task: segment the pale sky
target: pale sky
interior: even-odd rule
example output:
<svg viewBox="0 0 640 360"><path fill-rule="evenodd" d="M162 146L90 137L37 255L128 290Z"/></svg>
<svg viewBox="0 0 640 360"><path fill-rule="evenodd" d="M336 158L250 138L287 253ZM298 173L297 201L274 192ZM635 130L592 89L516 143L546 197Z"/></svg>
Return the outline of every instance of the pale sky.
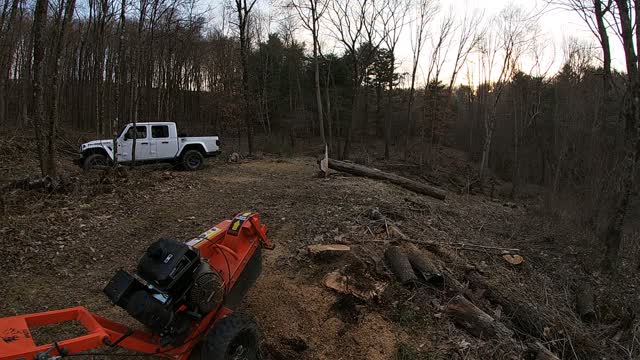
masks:
<svg viewBox="0 0 640 360"><path fill-rule="evenodd" d="M594 49L594 54L598 63L601 56L597 40L579 16L570 11L547 6L545 0L439 0L440 6L440 12L433 22L430 31L432 37L438 37L438 24L447 12L453 11L456 19L464 18L464 13L476 11L484 13L484 21L487 22L504 8L510 5L521 7L531 14L539 14L538 21L540 33L540 42L544 44L543 61L543 67L548 70L547 75L554 75L565 60L563 48L569 38L575 38L593 45ZM396 55L399 72L410 72L412 65L412 52L411 48L412 24L408 24L404 28L401 38L397 46ZM428 70L432 51L432 39L427 39L419 64L417 78L418 84L423 84ZM610 31L610 38L612 50L612 64L614 68L624 69L624 56L619 40L614 31ZM324 53L333 52L342 54L342 49L330 35L326 28L321 33L321 41ZM304 41L307 49L311 48L311 38L307 30L302 28L295 33L299 40ZM259 11L263 14L268 14L272 3L279 0L258 0ZM446 61L443 69L441 78L447 82L450 78L452 66L452 61ZM468 83L467 71L466 67L461 70L456 83ZM270 32L275 32L278 28L277 15L273 15L268 27ZM468 66L471 72L477 70L477 59L472 55L468 61ZM521 62L521 67L525 72L531 69L531 61L525 57ZM219 5L221 0L203 0L220 9ZM214 22L219 22L220 16L213 16ZM455 55L453 48L449 52L449 58ZM474 74L472 81L477 82L478 75Z"/></svg>

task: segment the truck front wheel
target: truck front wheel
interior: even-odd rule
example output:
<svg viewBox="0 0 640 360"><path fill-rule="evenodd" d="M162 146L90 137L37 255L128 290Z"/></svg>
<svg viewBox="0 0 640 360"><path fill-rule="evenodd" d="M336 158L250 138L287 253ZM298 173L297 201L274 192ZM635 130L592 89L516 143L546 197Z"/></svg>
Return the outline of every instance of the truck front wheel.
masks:
<svg viewBox="0 0 640 360"><path fill-rule="evenodd" d="M182 155L181 159L181 163L182 167L186 170L193 171L198 170L202 168L204 163L204 157L200 151L196 150L188 150Z"/></svg>
<svg viewBox="0 0 640 360"><path fill-rule="evenodd" d="M101 154L97 153L95 154L90 155L84 160L83 165L84 170L88 171L96 168L105 167L108 165L107 157Z"/></svg>

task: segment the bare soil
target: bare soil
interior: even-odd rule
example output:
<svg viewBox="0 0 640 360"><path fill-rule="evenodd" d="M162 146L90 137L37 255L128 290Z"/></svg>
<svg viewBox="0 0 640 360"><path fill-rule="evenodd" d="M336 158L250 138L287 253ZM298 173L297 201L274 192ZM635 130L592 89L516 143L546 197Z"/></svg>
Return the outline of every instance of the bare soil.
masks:
<svg viewBox="0 0 640 360"><path fill-rule="evenodd" d="M514 267L493 251L480 252L451 247L446 257L448 269L462 282L470 266L518 298L550 314L550 326L541 340L562 358L595 358L624 359L640 357L637 322L625 328L621 324L640 309L637 290L638 282L632 275L600 275L593 257L598 253L586 235L566 229L561 221L551 220L542 213L540 196L514 202L478 195L450 193L444 203L383 182L338 174L326 179L318 177L315 158L264 158L232 164L212 159L201 172L183 172L160 166L146 167L114 174L80 173L65 160L64 169L72 176L71 186L61 193L15 190L5 196L6 215L0 220L0 317L81 305L98 314L135 325L121 310L110 305L101 290L117 269L132 269L147 246L162 235L186 240L243 210L259 211L276 249L264 252L263 274L245 299L242 310L255 317L264 337L264 356L274 359L475 359L514 357L500 348L506 345L474 338L455 326L443 312L451 293L429 287L407 288L397 284L383 261L384 250L390 243L386 228L372 223L366 213L375 207L414 239L520 248L525 263ZM367 302L326 289L322 284L323 275L338 269L352 273L361 272L388 285L379 299ZM594 285L598 306L598 323L585 325L574 315L572 286L578 281L589 281ZM307 244L347 243L353 250L339 258L313 259L306 252ZM479 305L491 316L511 324L499 307L486 301ZM522 343L532 339L530 334L517 334ZM395 169L395 164L378 163L379 168ZM515 355L516 359L533 355L522 352ZM458 190L451 184L444 184L451 190Z"/></svg>

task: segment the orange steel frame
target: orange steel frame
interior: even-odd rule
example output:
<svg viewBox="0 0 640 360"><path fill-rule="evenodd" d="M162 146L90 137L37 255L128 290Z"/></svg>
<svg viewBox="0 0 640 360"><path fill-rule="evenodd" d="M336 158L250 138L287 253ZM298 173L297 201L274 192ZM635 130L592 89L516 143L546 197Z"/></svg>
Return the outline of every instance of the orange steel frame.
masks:
<svg viewBox="0 0 640 360"><path fill-rule="evenodd" d="M171 359L186 360L208 329L218 320L232 312L221 304L217 309L209 313L200 321L193 324L185 340L181 345L160 347L158 336L140 330L131 330L126 326L91 313L84 306L19 316L0 318L0 360L21 359L33 359L39 354L49 351L47 356L59 356L61 350L66 354L73 354L105 346L115 346L142 353ZM266 236L267 227L261 223L257 213L246 212L237 215L234 219L224 221L187 243L200 251L200 256L208 261L212 268L218 271L225 283L225 292L228 293L233 287L249 261L259 246L272 250L273 245ZM54 343L41 345L36 345L28 328L67 322L76 320L86 329L86 334Z"/></svg>

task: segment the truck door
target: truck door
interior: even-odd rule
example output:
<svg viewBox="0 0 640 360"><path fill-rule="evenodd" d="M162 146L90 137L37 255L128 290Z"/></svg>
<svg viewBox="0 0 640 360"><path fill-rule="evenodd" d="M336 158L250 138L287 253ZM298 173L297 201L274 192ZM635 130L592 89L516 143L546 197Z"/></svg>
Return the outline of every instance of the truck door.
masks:
<svg viewBox="0 0 640 360"><path fill-rule="evenodd" d="M151 125L150 153L153 159L166 159L175 157L177 150L177 139L176 134L172 134L172 128L168 125Z"/></svg>
<svg viewBox="0 0 640 360"><path fill-rule="evenodd" d="M148 125L137 125L135 129L131 126L125 133L123 141L119 143L118 150L118 159L121 161L131 161L132 159L131 152L132 154L133 145L134 131L136 131L136 160L149 160L151 155L150 150L150 146L148 134Z"/></svg>

